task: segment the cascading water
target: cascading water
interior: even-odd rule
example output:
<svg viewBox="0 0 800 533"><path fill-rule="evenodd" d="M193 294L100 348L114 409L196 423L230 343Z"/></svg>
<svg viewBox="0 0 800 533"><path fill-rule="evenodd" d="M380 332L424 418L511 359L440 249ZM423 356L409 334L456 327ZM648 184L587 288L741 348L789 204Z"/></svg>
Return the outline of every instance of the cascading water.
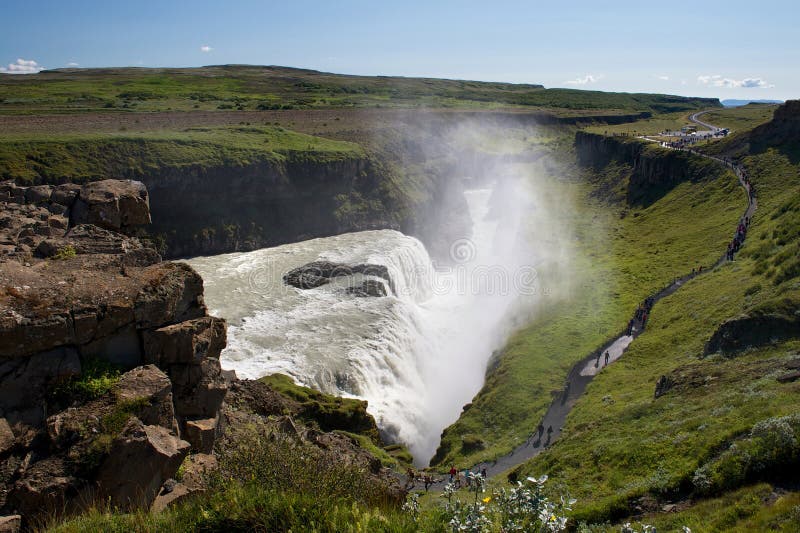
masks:
<svg viewBox="0 0 800 533"><path fill-rule="evenodd" d="M416 239L391 230L351 233L249 252L191 259L189 263L204 277L206 301L212 313L229 320L228 345L222 355L223 367L235 370L240 377L255 378L278 372L287 374L300 383L329 393L366 399L386 439L407 444L419 464L424 464L433 455L442 429L455 420L465 403L469 402L482 385L488 357L503 341L499 326L510 306L520 297L520 287L534 293L536 273L511 260L519 213L503 212L501 216L490 216L490 189L465 192L473 222L472 239L454 242L451 249L453 264L436 269L423 245ZM317 259L354 265L364 263L386 265L395 289L387 297L357 297L344 291L361 277L335 278L331 284L305 291L284 285L282 275L288 271Z"/></svg>

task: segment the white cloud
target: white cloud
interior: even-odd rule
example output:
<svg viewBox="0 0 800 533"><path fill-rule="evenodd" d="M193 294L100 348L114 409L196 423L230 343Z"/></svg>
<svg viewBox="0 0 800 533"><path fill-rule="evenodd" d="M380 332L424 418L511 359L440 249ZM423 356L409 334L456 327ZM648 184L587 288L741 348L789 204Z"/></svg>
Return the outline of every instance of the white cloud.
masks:
<svg viewBox="0 0 800 533"><path fill-rule="evenodd" d="M0 67L0 73L17 74L27 74L40 72L44 67L40 66L35 60L26 60L19 57L14 63L10 63L7 67Z"/></svg>
<svg viewBox="0 0 800 533"><path fill-rule="evenodd" d="M591 74L587 74L586 76L577 78L578 79L570 80L565 82L566 84L575 85L582 85L591 84L596 82L600 80L603 76L601 75L595 76Z"/></svg>
<svg viewBox="0 0 800 533"><path fill-rule="evenodd" d="M78 67L79 65L79 63L75 62L69 62L65 65L68 67Z"/></svg>
<svg viewBox="0 0 800 533"><path fill-rule="evenodd" d="M657 75L656 78L663 81L669 81L669 76L665 75Z"/></svg>
<svg viewBox="0 0 800 533"><path fill-rule="evenodd" d="M702 76L698 76L697 81L701 84L715 87L734 88L771 88L775 85L770 84L765 80L761 78L746 78L741 80L737 80L729 78L725 78L720 75L704 75Z"/></svg>
<svg viewBox="0 0 800 533"><path fill-rule="evenodd" d="M200 47L200 51L206 53L210 52L214 49L211 46L207 45L203 45Z"/></svg>

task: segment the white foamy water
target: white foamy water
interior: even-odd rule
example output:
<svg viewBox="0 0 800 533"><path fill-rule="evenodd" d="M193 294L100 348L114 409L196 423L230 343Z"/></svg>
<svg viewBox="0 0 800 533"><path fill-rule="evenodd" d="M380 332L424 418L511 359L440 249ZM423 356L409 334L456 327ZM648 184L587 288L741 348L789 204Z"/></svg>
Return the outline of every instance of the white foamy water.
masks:
<svg viewBox="0 0 800 533"><path fill-rule="evenodd" d="M365 399L387 439L407 444L419 464L426 464L436 450L442 429L457 419L463 405L471 400L482 385L487 361L504 339L500 326L511 306L518 301L520 283L532 293L536 282L531 276L519 278L520 264L512 259L519 213L504 212L496 221L489 214L490 189L469 191L465 193L474 225L472 239L453 243L454 266L436 269L421 242L392 230L351 233L259 250L188 260L205 280L205 297L211 313L229 320L228 345L222 355L223 367L235 370L240 377L255 378L278 372L288 374L297 382L328 393ZM362 277L342 278L316 289L300 290L283 284L282 277L287 271L315 260L327 260L351 264L369 263L387 266L396 291L385 297L359 297L345 293L345 288L362 281Z"/></svg>

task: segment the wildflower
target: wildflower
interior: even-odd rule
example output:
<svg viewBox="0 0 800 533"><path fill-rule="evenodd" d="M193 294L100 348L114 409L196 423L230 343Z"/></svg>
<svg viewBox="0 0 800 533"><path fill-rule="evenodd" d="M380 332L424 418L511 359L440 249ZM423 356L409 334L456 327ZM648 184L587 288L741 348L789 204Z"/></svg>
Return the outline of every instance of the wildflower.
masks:
<svg viewBox="0 0 800 533"><path fill-rule="evenodd" d="M489 496L487 497L482 499L483 503L489 503L491 500L492 499L491 496Z"/></svg>

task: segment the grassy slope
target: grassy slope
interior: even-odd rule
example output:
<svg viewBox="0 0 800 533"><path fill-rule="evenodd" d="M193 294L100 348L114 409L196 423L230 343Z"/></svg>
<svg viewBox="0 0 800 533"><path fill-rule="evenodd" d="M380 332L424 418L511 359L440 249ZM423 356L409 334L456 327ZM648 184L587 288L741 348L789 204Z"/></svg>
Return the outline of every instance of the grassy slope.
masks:
<svg viewBox="0 0 800 533"><path fill-rule="evenodd" d="M719 127L731 129L733 131L741 131L751 129L770 120L777 105L763 104L749 104L744 106L729 108L716 109L704 114L700 119L704 121Z"/></svg>
<svg viewBox="0 0 800 533"><path fill-rule="evenodd" d="M736 438L747 434L754 424L766 418L795 413L800 409L800 385L775 380L783 371L784 362L798 353L800 342L788 341L748 351L736 358L702 357L704 344L721 322L754 308L778 309L788 303L796 310L800 301L800 284L797 277L800 222L798 167L783 150L770 149L743 159L759 191L759 208L748 241L736 262L689 282L683 289L655 305L647 332L633 343L624 357L595 379L568 418L562 438L555 446L523 467L521 473L546 472L568 485L580 502L575 510L578 517L596 520L628 514L628 501L646 494L652 497L677 497L693 490L692 479L696 469L712 459ZM659 398L653 396L657 378L667 373L691 383ZM746 531L750 513L733 520L737 527ZM692 531L720 531L708 523L695 526ZM683 515L693 521L702 512L700 507ZM712 501L699 505L716 506Z"/></svg>
<svg viewBox="0 0 800 533"><path fill-rule="evenodd" d="M7 136L0 144L0 179L14 178L23 181L34 182L83 181L107 177L134 177L163 168L228 166L235 167L259 161L278 161L299 154L321 161L364 156L364 150L357 144L308 135L273 126L238 126L215 128L193 128L181 131L94 134L22 135Z"/></svg>
<svg viewBox="0 0 800 533"><path fill-rule="evenodd" d="M601 201L592 194L601 189L616 196L627 185L616 176L629 169L609 168L592 183L559 182L570 190L576 202L565 208L565 224L573 227L575 242L573 271L576 282L567 298L543 310L529 326L512 337L500 358L498 368L489 374L485 385L465 414L444 432L443 445L450 452L438 458L438 464L470 464L502 455L526 439L536 426L550 402L552 392L562 388L569 367L623 329L638 302L646 296L699 265L712 265L722 254L735 222L743 211L744 198L732 173L726 173L718 180L681 184L649 208L632 211L621 205ZM480 437L487 444L484 450L468 452L462 449L462 438ZM556 172L578 172L561 166ZM687 228L687 219L694 223Z"/></svg>
<svg viewBox="0 0 800 533"><path fill-rule="evenodd" d="M66 113L93 111L137 110L142 111L288 108L293 109L377 106L400 107L458 107L462 108L529 107L558 110L569 117L577 109L614 114L644 111L661 112L715 106L715 100L659 95L597 92L566 89L546 89L533 85L418 78L347 76L283 67L219 66L193 69L101 69L50 71L36 75L0 77L0 113L25 114L49 112Z"/></svg>

